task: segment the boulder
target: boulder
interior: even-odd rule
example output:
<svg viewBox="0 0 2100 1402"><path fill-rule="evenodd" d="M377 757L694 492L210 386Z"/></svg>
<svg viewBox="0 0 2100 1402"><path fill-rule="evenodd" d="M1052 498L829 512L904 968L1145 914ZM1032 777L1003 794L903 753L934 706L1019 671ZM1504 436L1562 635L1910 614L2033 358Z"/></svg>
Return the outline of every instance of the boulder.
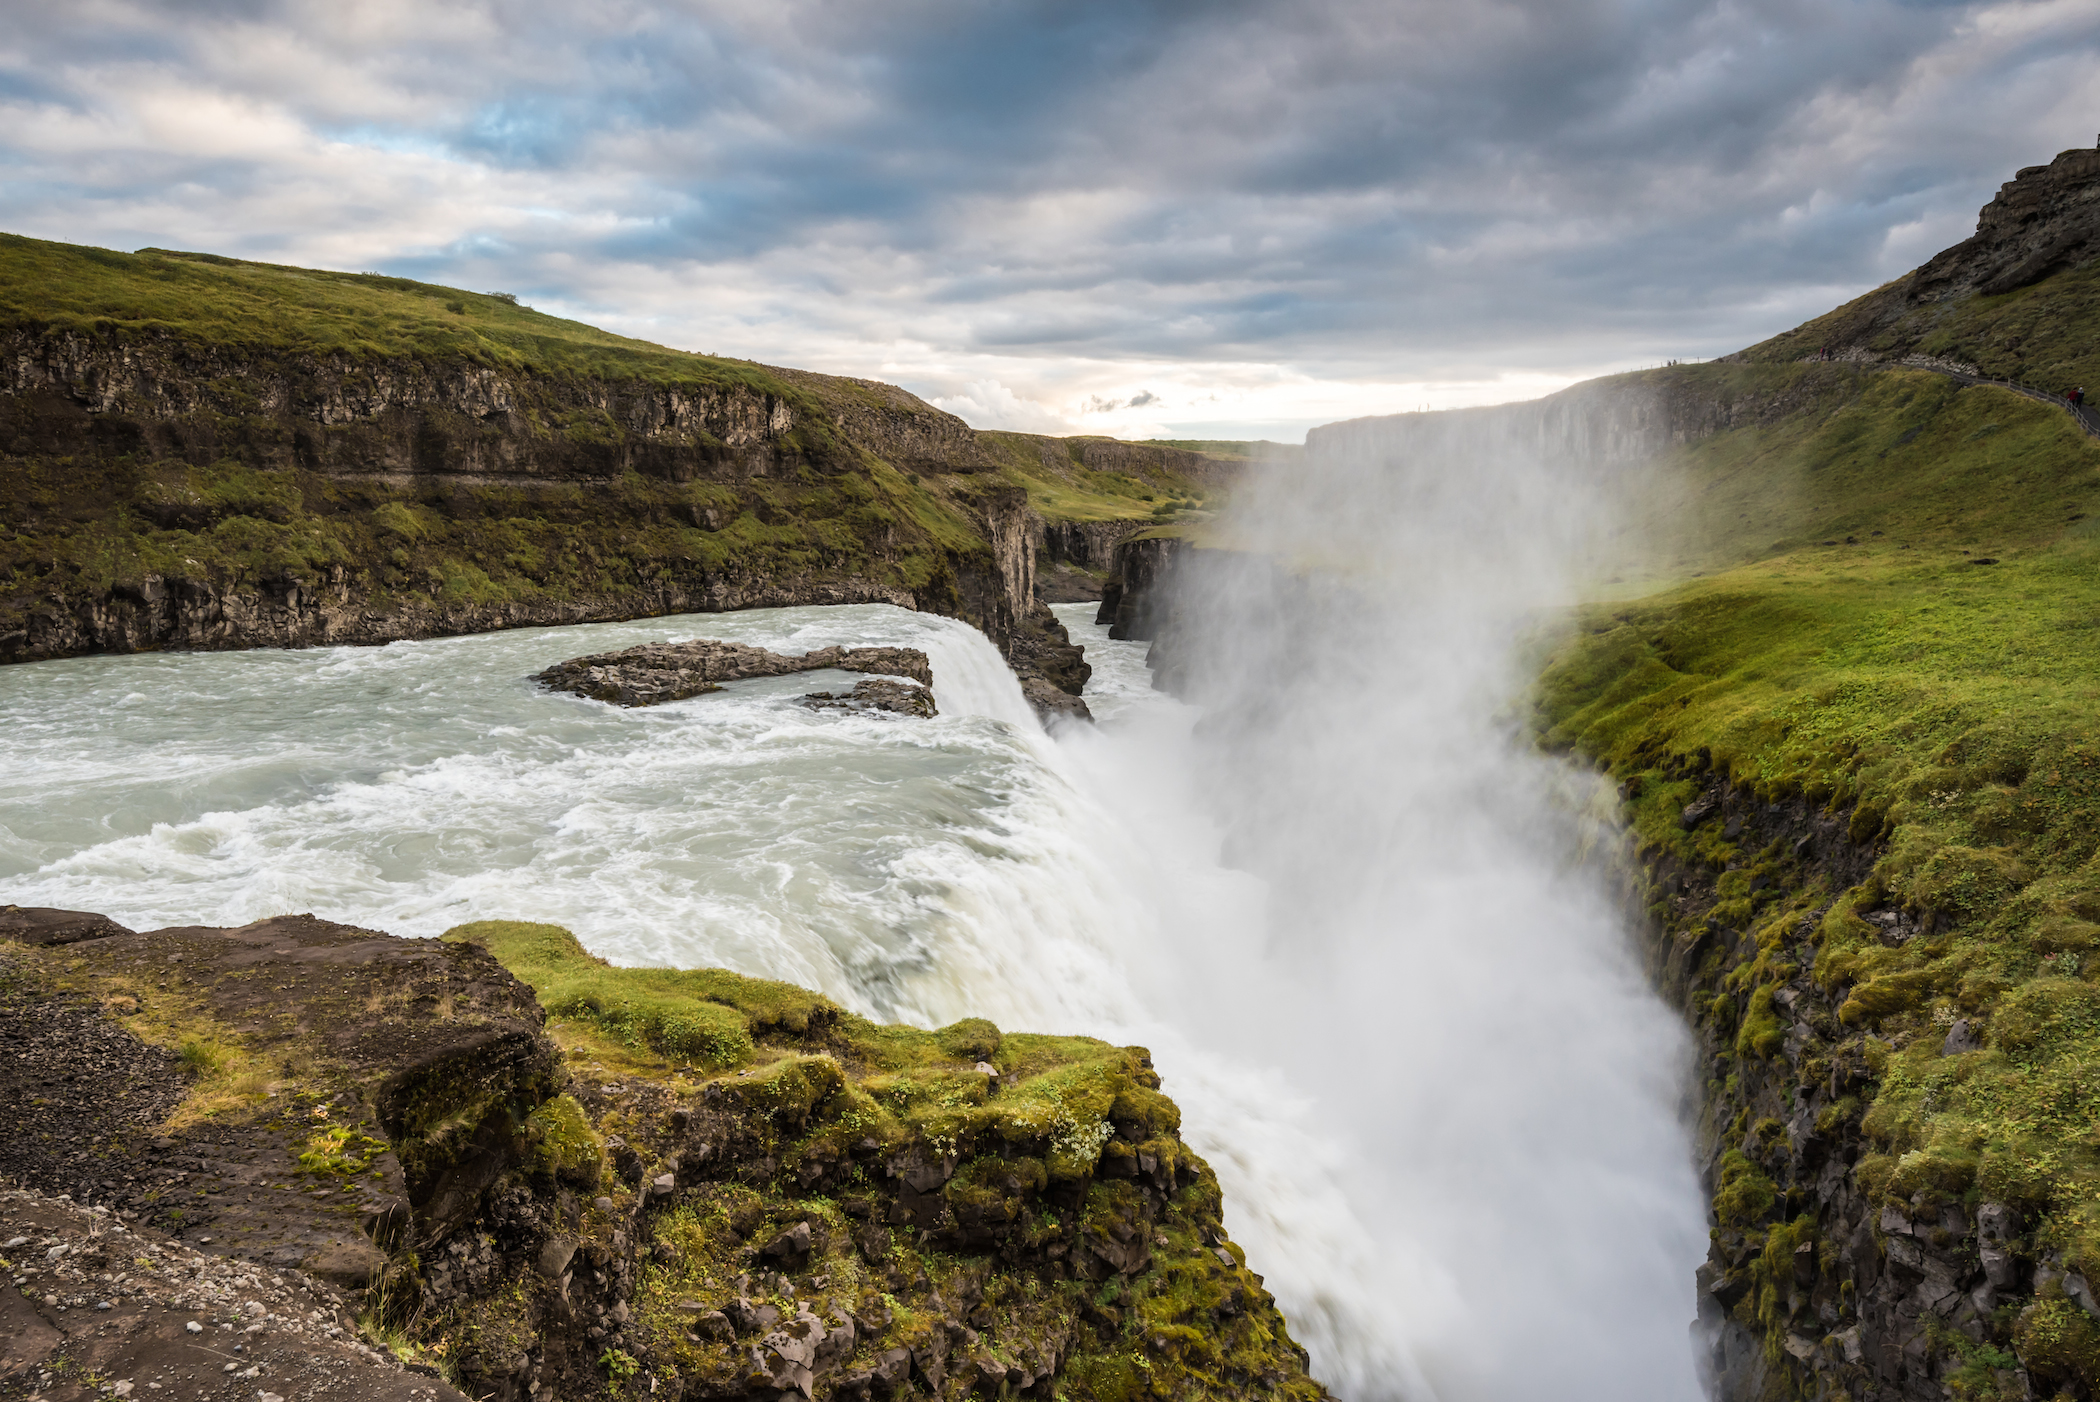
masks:
<svg viewBox="0 0 2100 1402"><path fill-rule="evenodd" d="M862 713L881 712L919 718L932 718L938 712L931 690L914 683L885 678L870 678L856 684L850 693L821 692L808 694L801 698L801 703L812 709L836 709Z"/></svg>
<svg viewBox="0 0 2100 1402"><path fill-rule="evenodd" d="M94 939L133 934L131 930L98 913L8 905L0 907L0 938L37 946L59 946Z"/></svg>
<svg viewBox="0 0 2100 1402"><path fill-rule="evenodd" d="M759 1250L759 1257L777 1262L792 1270L807 1261L811 1249L812 1239L810 1224L805 1220L779 1233Z"/></svg>

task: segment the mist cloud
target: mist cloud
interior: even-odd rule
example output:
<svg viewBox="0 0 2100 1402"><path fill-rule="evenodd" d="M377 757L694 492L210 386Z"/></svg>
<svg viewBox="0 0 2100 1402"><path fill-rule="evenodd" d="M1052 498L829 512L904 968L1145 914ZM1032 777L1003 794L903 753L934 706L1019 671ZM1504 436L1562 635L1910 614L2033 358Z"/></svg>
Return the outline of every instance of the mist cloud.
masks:
<svg viewBox="0 0 2100 1402"><path fill-rule="evenodd" d="M1289 414L1243 398L1273 371L1334 387L1362 413L1390 386L1559 376L1732 350L1882 281L1968 233L1977 208L2013 170L2093 139L2100 9L2090 0L2015 3L1573 2L1228 4L626 3L134 3L100 2L17 15L0 45L0 226L39 236L125 247L158 244L516 289L533 303L683 346L892 379L949 399L994 382L1073 425L1091 397L1149 414L1148 367L1224 367L1208 384L1256 418Z"/></svg>

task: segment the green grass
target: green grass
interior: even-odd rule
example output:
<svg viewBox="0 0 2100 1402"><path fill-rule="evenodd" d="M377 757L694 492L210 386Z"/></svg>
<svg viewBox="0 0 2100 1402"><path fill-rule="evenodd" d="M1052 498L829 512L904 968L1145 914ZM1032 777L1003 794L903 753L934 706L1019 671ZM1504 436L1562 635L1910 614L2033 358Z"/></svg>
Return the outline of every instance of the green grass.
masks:
<svg viewBox="0 0 2100 1402"><path fill-rule="evenodd" d="M1791 404L1795 411L1771 427L1724 432L1674 456L1642 503L1637 533L1658 544L1650 566L1665 577L1790 555L1800 567L1850 571L1861 550L1876 558L1894 548L1997 556L2047 545L2093 505L2098 479L2088 441L2063 411L1993 387L1964 388L1945 376L1923 371L1872 371L1821 365L1753 366L1703 365L1671 371L1676 391L1727 402L1753 399Z"/></svg>
<svg viewBox="0 0 2100 1402"><path fill-rule="evenodd" d="M0 234L0 328L173 336L201 344L321 355L458 360L533 373L682 385L742 385L801 403L808 398L756 364L682 352L537 312L497 297L382 275L298 268L158 249L124 253Z"/></svg>
<svg viewBox="0 0 2100 1402"><path fill-rule="evenodd" d="M1824 345L1849 345L1857 334L1852 328L1878 322L1862 341L1870 350L1892 360L1914 352L1976 365L1986 377L2036 384L2059 392L2077 384L2100 392L2100 343L2091 332L2100 322L2100 265L2088 265L1993 298L1977 296L1895 310L1910 275L1743 353L1752 361L1792 361L1815 355Z"/></svg>
<svg viewBox="0 0 2100 1402"><path fill-rule="evenodd" d="M1266 440L1188 440L1154 439L1144 441L1151 445L1185 450L1213 457L1246 461L1265 459L1293 459L1303 456L1303 444L1288 444Z"/></svg>
<svg viewBox="0 0 2100 1402"><path fill-rule="evenodd" d="M843 1012L826 998L793 985L746 978L721 970L680 970L654 967L618 968L586 952L570 932L559 926L509 921L481 921L447 930L445 940L481 945L528 985L551 1015L588 1022L632 1047L646 1048L667 1057L717 1070L747 1064L755 1054L754 1033L777 1028L801 1035L835 1024Z"/></svg>
<svg viewBox="0 0 2100 1402"><path fill-rule="evenodd" d="M1215 494L1215 488L1206 488L1163 465L1130 472L1096 470L1083 461L1084 446L1094 439L1047 439L1034 435L989 431L977 436L998 466L999 478L1028 490L1031 507L1046 520L1088 522L1147 518L1166 500L1205 502Z"/></svg>
<svg viewBox="0 0 2100 1402"><path fill-rule="evenodd" d="M1677 495L1658 514L1694 518L1661 563L1681 581L1647 598L1588 608L1547 665L1536 693L1537 723L1549 746L1574 749L1628 783L1635 835L1642 847L1721 867L1721 913L1757 936L1757 959L1726 974L1724 995L1750 1008L1733 1042L1740 1058L1777 1054L1769 990L1798 968L1800 922L1829 905L1810 933L1817 984L1849 992L1841 1021L1880 1079L1863 1115L1862 1187L1885 1197L2001 1198L2039 1215L2038 1240L2095 1269L2100 1262L2100 866L2100 450L2059 412L1992 388L1965 389L1925 373L1844 373L1811 395L1811 408L1773 426L1727 432L1679 454ZM1784 852L1736 850L1709 829L1683 833L1676 814L1694 786L1677 776L1707 762L1768 799L1800 797L1850 815L1856 838L1886 838L1888 852L1866 884L1847 893L1753 880L1790 871ZM1859 912L1890 903L1937 915L1936 929L1888 948ZM1744 1162L1722 1176L1723 1220L1760 1210L1765 1191ZM1812 368L1705 366L1684 372L1749 388ZM1959 1016L1985 1031L1983 1050L1941 1058L1944 1029Z"/></svg>

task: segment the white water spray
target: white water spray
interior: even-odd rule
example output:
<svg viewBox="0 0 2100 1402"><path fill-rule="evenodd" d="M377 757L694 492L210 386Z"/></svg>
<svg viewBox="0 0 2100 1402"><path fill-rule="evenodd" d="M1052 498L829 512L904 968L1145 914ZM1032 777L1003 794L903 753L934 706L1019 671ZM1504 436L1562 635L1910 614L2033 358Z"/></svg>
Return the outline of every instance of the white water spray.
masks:
<svg viewBox="0 0 2100 1402"><path fill-rule="evenodd" d="M1232 863L1267 882L1260 948L1220 948L1202 921L1168 926L1190 978L1154 1001L1199 1041L1271 1067L1313 1102L1310 1113L1338 1148L1330 1178L1362 1233L1355 1256L1331 1256L1334 1227L1245 1182L1232 1199L1324 1378L1350 1400L1689 1399L1699 1395L1688 1335L1705 1215L1679 1114L1686 1046L1677 1023L1649 990L1599 864L1585 859L1578 811L1596 782L1530 752L1506 717L1527 681L1519 645L1540 611L1565 604L1611 528L1610 493L1571 463L1548 464L1495 435L1489 420L1476 433L1439 424L1437 436L1356 429L1312 445L1302 466L1270 466L1242 491L1227 530L1243 550L1195 553L1180 575L1182 625L1167 640L1205 717L1189 754Z"/></svg>

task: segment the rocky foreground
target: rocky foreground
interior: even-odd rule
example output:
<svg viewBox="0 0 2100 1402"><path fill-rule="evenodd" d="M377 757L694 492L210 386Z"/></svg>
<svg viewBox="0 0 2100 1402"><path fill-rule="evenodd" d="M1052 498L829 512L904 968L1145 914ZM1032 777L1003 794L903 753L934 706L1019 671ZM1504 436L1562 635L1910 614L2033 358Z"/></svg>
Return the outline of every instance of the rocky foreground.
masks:
<svg viewBox="0 0 2100 1402"><path fill-rule="evenodd" d="M797 656L712 639L648 645L567 660L541 671L535 679L552 689L628 707L657 705L720 691L724 682L832 669L911 679L916 689L894 682L884 685L859 684L849 696L815 692L808 700L924 716L934 715L930 662L923 651L898 647L822 648Z"/></svg>
<svg viewBox="0 0 2100 1402"><path fill-rule="evenodd" d="M0 1290L0 1396L66 1402L101 1396L138 1399L166 1396L264 1402L336 1397L355 1402L454 1402L465 1397L426 1365L414 1371L363 1339L339 1292L297 1270L280 1271L190 1247L137 1223L137 1212L120 1213L26 1190L0 1192L0 1263L15 1288Z"/></svg>
<svg viewBox="0 0 2100 1402"><path fill-rule="evenodd" d="M0 1085L0 1116L36 1131L0 1137L0 1176L53 1196L10 1198L8 1322L12 1395L87 1397L89 1382L132 1381L135 1395L278 1396L522 1399L1116 1398L1323 1398L1272 1299L1222 1231L1217 1179L1186 1146L1145 1051L1086 1039L1008 1034L978 1019L933 1032L870 1023L805 990L712 970L613 969L556 927L489 922L418 941L294 915L239 928L130 931L96 915L0 907L0 1029L24 1074Z"/></svg>

